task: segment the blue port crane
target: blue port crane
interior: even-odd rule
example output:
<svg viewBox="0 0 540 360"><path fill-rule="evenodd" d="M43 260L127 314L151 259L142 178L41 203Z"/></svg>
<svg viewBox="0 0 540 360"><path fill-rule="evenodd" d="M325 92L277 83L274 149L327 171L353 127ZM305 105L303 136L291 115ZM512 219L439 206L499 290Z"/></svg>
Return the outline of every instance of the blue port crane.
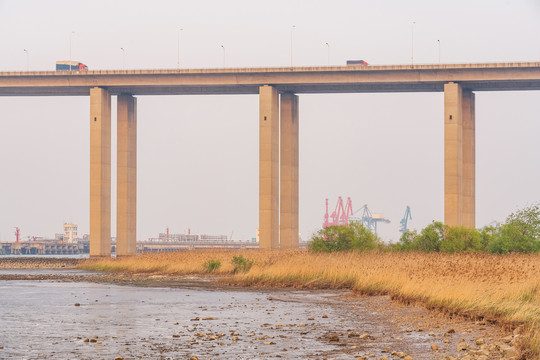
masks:
<svg viewBox="0 0 540 360"><path fill-rule="evenodd" d="M409 219L412 220L412 214L411 216L410 206L407 205L404 217L403 218L400 222L401 226L399 230L401 233L405 233L405 232L407 229L407 224Z"/></svg>
<svg viewBox="0 0 540 360"><path fill-rule="evenodd" d="M363 226L373 233L377 234L377 224L380 222L386 223L390 223L390 220L386 219L382 214L372 214L366 204L361 208L354 213L363 210L362 217L360 218L354 218L350 217L349 220L352 221L356 221L360 220Z"/></svg>

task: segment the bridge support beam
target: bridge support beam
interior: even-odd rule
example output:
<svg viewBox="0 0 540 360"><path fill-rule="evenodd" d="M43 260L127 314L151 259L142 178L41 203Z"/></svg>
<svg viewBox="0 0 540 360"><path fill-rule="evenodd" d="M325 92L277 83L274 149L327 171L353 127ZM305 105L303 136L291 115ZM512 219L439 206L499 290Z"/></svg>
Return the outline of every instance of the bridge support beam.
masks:
<svg viewBox="0 0 540 360"><path fill-rule="evenodd" d="M271 86L266 85L259 88L260 113L259 126L259 249L273 249L279 247L279 95L277 89Z"/></svg>
<svg viewBox="0 0 540 360"><path fill-rule="evenodd" d="M299 119L298 96L290 93L281 94L281 117L280 122L281 126L280 157L280 234L280 248L298 248L299 244L298 234L299 232L298 216L299 190L298 180L299 170Z"/></svg>
<svg viewBox="0 0 540 360"><path fill-rule="evenodd" d="M136 206L137 150L137 112L136 114L137 99L130 95L119 95L117 99L117 239L116 252L117 256L136 255Z"/></svg>
<svg viewBox="0 0 540 360"><path fill-rule="evenodd" d="M111 96L109 92L102 88L95 87L90 90L90 257L105 256L110 256L111 242L110 236L111 202Z"/></svg>
<svg viewBox="0 0 540 360"><path fill-rule="evenodd" d="M445 171L445 201L444 205L445 209L444 219L446 225L475 227L475 126L474 95L471 91L463 90L459 84L451 82L444 85L444 145L445 161L444 165Z"/></svg>

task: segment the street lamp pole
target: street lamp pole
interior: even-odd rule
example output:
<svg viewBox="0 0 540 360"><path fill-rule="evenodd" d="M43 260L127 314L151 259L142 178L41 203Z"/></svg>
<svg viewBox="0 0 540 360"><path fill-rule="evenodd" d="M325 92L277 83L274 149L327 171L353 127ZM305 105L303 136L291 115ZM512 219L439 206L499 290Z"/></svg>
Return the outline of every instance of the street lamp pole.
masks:
<svg viewBox="0 0 540 360"><path fill-rule="evenodd" d="M221 45L221 47L223 50L223 68L225 68L226 62L226 53L224 45Z"/></svg>
<svg viewBox="0 0 540 360"><path fill-rule="evenodd" d="M290 58L291 66L292 68L293 66L293 31L296 26L294 25L292 25L290 32L290 52L291 60Z"/></svg>
<svg viewBox="0 0 540 360"><path fill-rule="evenodd" d="M123 68L125 71L125 49L123 47L119 48L123 51Z"/></svg>
<svg viewBox="0 0 540 360"><path fill-rule="evenodd" d="M411 65L415 64L414 63L414 28L415 22L412 22L411 33Z"/></svg>
<svg viewBox="0 0 540 360"><path fill-rule="evenodd" d="M71 31L70 36L70 40L69 57L70 64L69 66L70 72L72 69L72 63L71 65L72 57L72 36L75 32L76 31Z"/></svg>
<svg viewBox="0 0 540 360"><path fill-rule="evenodd" d="M328 66L330 66L330 45L327 41L326 44L328 51Z"/></svg>
<svg viewBox="0 0 540 360"><path fill-rule="evenodd" d="M440 40L437 40L438 44L438 60L440 66L441 63L441 45Z"/></svg>
<svg viewBox="0 0 540 360"><path fill-rule="evenodd" d="M26 54L27 62L26 60L27 64L27 71L29 71L29 53L27 49L24 49L24 51Z"/></svg>
<svg viewBox="0 0 540 360"><path fill-rule="evenodd" d="M177 68L180 68L180 37L181 33L183 30L181 27L178 32L178 45L177 50L178 48L177 63Z"/></svg>

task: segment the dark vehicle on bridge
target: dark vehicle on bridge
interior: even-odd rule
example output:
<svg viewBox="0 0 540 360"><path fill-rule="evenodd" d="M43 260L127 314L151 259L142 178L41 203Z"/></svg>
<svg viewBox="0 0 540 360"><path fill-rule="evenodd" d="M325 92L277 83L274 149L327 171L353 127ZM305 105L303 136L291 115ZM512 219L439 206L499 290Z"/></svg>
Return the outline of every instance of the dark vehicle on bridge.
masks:
<svg viewBox="0 0 540 360"><path fill-rule="evenodd" d="M84 64L77 61L57 61L56 64L56 71L88 71L88 67Z"/></svg>

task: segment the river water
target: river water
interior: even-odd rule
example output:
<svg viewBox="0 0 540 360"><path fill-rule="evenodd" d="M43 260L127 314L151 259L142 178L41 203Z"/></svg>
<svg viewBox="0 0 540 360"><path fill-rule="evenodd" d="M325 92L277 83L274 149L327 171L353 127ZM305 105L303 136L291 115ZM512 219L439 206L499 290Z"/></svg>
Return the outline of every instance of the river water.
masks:
<svg viewBox="0 0 540 360"><path fill-rule="evenodd" d="M0 270L0 275L23 274L79 274L82 281L0 280L0 359L113 359L121 355L124 359L188 359L194 355L201 359L352 359L361 355L387 356L386 347L414 355L414 359L431 359L429 346L434 340L427 330L410 331L408 320L399 319L396 314L403 316L402 310L389 309L390 301L385 297L347 298L345 292L327 291L303 291L285 290L251 291L210 287L201 282L199 286L191 284L177 288L137 287L85 282L83 277L89 273L74 270ZM362 333L369 333L369 337L360 338ZM447 329L436 330L443 334Z"/></svg>
<svg viewBox="0 0 540 360"><path fill-rule="evenodd" d="M323 354L329 346L313 337L288 339L285 326L297 325L302 328L307 327L308 318L333 312L325 298L335 297L336 293L319 293L314 297L305 292L272 292L228 291L200 288L147 288L78 282L18 281L0 281L0 300L1 314L0 345L5 346L0 352L0 358L11 359L58 359L69 358L84 359L113 358L120 355L126 358L163 358L182 359L197 355L201 358L300 358L304 356ZM76 271L26 270L25 274L72 273ZM20 270L2 270L2 274L22 273ZM84 342L84 339L96 339L96 342ZM284 297L288 300L284 304L280 297Z"/></svg>

